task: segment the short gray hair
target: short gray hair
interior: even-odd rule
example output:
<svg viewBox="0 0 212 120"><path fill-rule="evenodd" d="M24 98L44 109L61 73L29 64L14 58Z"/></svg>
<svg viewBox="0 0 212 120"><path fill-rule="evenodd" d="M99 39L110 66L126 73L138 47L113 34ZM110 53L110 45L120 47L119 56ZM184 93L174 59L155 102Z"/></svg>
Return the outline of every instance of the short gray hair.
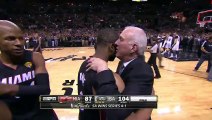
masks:
<svg viewBox="0 0 212 120"><path fill-rule="evenodd" d="M146 34L143 29L142 29L138 27L131 26L127 26L126 28L125 26L124 32L125 30L130 32L129 33L128 35L129 35L130 42L134 42L138 47L138 54L140 55L144 55L145 49L146 51L147 43L147 38Z"/></svg>

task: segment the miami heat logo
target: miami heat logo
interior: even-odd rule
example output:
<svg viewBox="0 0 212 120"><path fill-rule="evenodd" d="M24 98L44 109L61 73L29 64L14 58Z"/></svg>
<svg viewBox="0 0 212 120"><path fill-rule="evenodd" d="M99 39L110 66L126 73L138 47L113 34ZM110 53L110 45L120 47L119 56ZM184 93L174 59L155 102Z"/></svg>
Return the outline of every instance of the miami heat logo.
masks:
<svg viewBox="0 0 212 120"><path fill-rule="evenodd" d="M26 62L24 65L29 68L33 67L32 66L32 63L30 62Z"/></svg>

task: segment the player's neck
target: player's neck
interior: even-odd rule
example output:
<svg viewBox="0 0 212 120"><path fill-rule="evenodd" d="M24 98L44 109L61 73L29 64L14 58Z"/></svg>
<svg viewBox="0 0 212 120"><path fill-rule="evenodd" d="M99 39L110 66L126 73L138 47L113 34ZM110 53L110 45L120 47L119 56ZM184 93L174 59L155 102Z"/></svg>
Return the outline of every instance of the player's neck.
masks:
<svg viewBox="0 0 212 120"><path fill-rule="evenodd" d="M101 59L107 62L108 62L108 58L109 57L105 56L105 53L99 52L94 52L96 53L92 56L95 57L100 58Z"/></svg>
<svg viewBox="0 0 212 120"><path fill-rule="evenodd" d="M17 64L21 62L22 56L10 56L5 53L1 53L0 55L0 59L2 63L9 64Z"/></svg>

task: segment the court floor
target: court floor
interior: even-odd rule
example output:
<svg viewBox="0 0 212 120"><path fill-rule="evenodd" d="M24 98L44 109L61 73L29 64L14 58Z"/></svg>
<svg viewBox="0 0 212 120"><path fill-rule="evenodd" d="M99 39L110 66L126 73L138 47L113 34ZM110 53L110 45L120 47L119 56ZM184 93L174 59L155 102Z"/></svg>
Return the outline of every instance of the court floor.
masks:
<svg viewBox="0 0 212 120"><path fill-rule="evenodd" d="M199 71L193 71L194 66L196 65L197 61L181 62L177 62L167 59L163 59L164 68L160 68L162 79L155 79L154 86L156 93L158 96L158 108L153 110L152 116L152 120L212 120L212 82L206 81L207 73L204 71L206 70L207 62L203 63ZM72 55L76 55L77 58L84 56L88 57L94 53L94 49L91 47L76 47L72 48L63 48L52 50L54 49L47 49L43 51L44 59L50 59L46 61L46 66L50 76L51 94L54 95L64 95L63 84L65 80L75 80L73 85L68 87L73 89L72 95L77 95L77 74L80 66L83 60L72 61L72 59L67 59L63 61L60 61L59 57L66 57ZM78 109L55 109L56 112L60 120L77 120L78 113ZM119 60L116 58L114 62L109 62L110 69L115 70ZM145 53L146 59L147 61L149 57L149 53Z"/></svg>

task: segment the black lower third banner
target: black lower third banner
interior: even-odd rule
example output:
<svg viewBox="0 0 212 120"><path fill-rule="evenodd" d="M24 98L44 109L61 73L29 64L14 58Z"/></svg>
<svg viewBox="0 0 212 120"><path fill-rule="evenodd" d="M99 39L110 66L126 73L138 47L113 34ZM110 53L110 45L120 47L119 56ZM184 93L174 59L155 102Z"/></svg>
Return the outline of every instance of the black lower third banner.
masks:
<svg viewBox="0 0 212 120"><path fill-rule="evenodd" d="M40 96L40 108L43 109L62 108L62 109L66 108L71 109L123 109L130 108L128 109L141 108L157 108L158 97L156 96L150 96L144 95L146 96L132 95L116 96L112 95L108 96L102 95L85 95L81 96L75 95L68 96L60 95L44 95Z"/></svg>

